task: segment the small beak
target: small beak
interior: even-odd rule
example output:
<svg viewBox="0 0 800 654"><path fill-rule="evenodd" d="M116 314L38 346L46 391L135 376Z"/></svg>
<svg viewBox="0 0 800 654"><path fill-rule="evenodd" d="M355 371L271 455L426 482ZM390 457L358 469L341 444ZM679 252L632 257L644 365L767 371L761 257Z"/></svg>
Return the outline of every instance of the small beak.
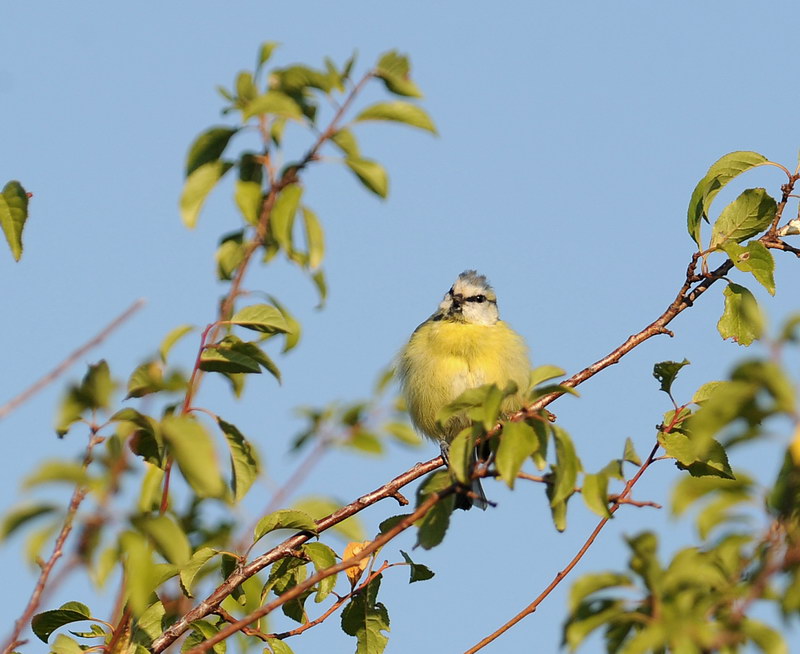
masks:
<svg viewBox="0 0 800 654"><path fill-rule="evenodd" d="M463 297L460 293L452 296L452 303L451 312L461 313L462 309Z"/></svg>

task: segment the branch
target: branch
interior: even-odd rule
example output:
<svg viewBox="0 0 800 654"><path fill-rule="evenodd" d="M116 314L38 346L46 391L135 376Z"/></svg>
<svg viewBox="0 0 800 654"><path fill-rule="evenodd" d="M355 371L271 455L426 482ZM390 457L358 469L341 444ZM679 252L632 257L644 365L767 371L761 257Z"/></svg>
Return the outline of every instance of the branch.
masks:
<svg viewBox="0 0 800 654"><path fill-rule="evenodd" d="M571 571L586 553L610 518L605 516L598 523L581 548L564 569L557 573L553 580L535 600L519 613L497 630L483 639L477 644L463 654L473 654L493 641L527 616L535 612L539 605L558 585ZM653 462L660 445L656 443L647 459L632 478L626 484L619 496L609 508L609 512L612 516L625 501L633 487L645 471Z"/></svg>
<svg viewBox="0 0 800 654"><path fill-rule="evenodd" d="M31 398L35 394L54 381L90 350L97 346L116 329L129 319L133 314L144 306L145 300L140 298L110 323L100 332L96 336L73 352L55 368L24 391L0 407L0 420Z"/></svg>
<svg viewBox="0 0 800 654"><path fill-rule="evenodd" d="M319 571L272 601L252 612L240 620L226 627L213 636L187 651L186 654L201 654L240 630L288 602L298 597L322 580L356 565L362 560L368 557L428 513L438 502L456 491L458 484L454 484L438 492L434 493L411 514L407 516L391 529L378 537L356 555L337 564Z"/></svg>
<svg viewBox="0 0 800 654"><path fill-rule="evenodd" d="M62 556L65 543L72 530L75 516L88 491L88 486L78 484L74 490L70 501L64 522L54 544L53 550L48 560L42 565L40 574L30 599L23 613L15 623L12 633L3 649L1 654L10 654L18 646L27 641L19 639L20 635L31 619L39 606L43 592L57 560ZM83 464L83 469L86 470L92 461L92 451L96 445L105 439L97 436L93 427Z"/></svg>
<svg viewBox="0 0 800 654"><path fill-rule="evenodd" d="M206 598L153 641L151 651L156 654L165 650L189 628L191 622L205 617L216 610L225 598L240 584L274 562L288 555L313 537L310 533L303 532L288 538L278 545L249 563L241 565ZM317 531L320 533L340 523L353 515L383 499L396 496L401 488L443 465L442 457L440 456L426 462L418 464L386 484L363 496L332 514L316 521ZM355 564L351 562L347 567Z"/></svg>

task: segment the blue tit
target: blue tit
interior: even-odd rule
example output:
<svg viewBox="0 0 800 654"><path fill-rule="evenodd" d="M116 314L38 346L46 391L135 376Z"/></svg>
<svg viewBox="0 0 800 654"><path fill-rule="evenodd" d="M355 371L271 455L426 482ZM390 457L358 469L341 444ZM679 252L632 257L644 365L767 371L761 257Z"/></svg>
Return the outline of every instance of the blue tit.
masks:
<svg viewBox="0 0 800 654"><path fill-rule="evenodd" d="M505 399L502 409L504 413L514 412L523 405L529 385L531 367L527 346L523 338L499 317L496 295L486 278L471 269L460 274L439 305L438 310L416 329L398 358L398 374L410 416L415 426L422 434L439 443L446 461L449 443L470 421L464 416L454 416L444 426L436 421L439 411L466 390L486 384L494 384L503 389L513 380L519 391ZM488 506L478 479L471 488L477 497L474 503L484 510ZM460 494L456 505L467 510L473 503L472 498Z"/></svg>

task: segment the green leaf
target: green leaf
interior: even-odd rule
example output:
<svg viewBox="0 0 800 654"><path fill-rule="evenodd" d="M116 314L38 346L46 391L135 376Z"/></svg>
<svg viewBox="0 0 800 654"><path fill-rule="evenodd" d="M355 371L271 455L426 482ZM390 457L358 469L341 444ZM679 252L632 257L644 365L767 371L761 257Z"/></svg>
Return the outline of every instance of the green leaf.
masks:
<svg viewBox="0 0 800 654"><path fill-rule="evenodd" d="M422 93L414 82L409 79L410 66L408 58L395 51L390 51L381 56L374 72L375 76L382 80L389 91L395 94L403 96L421 98Z"/></svg>
<svg viewBox="0 0 800 654"><path fill-rule="evenodd" d="M218 160L199 165L186 179L179 203L180 212L183 223L191 229L196 225L197 219L207 196L225 174L233 166L230 162Z"/></svg>
<svg viewBox="0 0 800 654"><path fill-rule="evenodd" d="M775 295L775 287L774 274L775 264L773 256L765 246L759 241L752 241L745 246L729 241L721 246L738 270L751 273L754 277L771 295Z"/></svg>
<svg viewBox="0 0 800 654"><path fill-rule="evenodd" d="M217 421L227 440L230 452L231 464L231 488L233 492L234 501L239 502L246 494L259 474L259 466L254 449L237 427L217 417Z"/></svg>
<svg viewBox="0 0 800 654"><path fill-rule="evenodd" d="M730 338L739 345L748 346L755 340L759 339L762 335L765 327L763 315L755 298L749 290L737 284L729 283L724 292L725 300L725 306L723 314L718 322L717 327L723 339Z"/></svg>
<svg viewBox="0 0 800 654"><path fill-rule="evenodd" d="M232 280L236 272L245 259L246 247L244 240L244 230L238 230L234 232L226 234L220 239L220 244L215 254L215 260L217 264L217 278L224 281Z"/></svg>
<svg viewBox="0 0 800 654"><path fill-rule="evenodd" d="M259 221L259 213L261 208L263 195L261 185L253 181L243 181L239 179L235 181L234 192L234 199L245 220L251 225L257 225Z"/></svg>
<svg viewBox="0 0 800 654"><path fill-rule="evenodd" d="M368 107L358 114L354 120L356 122L376 120L399 122L437 134L436 126L426 112L419 106L403 101L377 103Z"/></svg>
<svg viewBox="0 0 800 654"><path fill-rule="evenodd" d="M692 194L688 211L688 232L700 248L702 247L700 234L701 220L708 220L708 210L715 197L724 186L738 175L756 166L764 164L768 159L764 156L754 152L744 151L728 153L722 157L710 167L706 175L698 183Z"/></svg>
<svg viewBox="0 0 800 654"><path fill-rule="evenodd" d="M47 504L25 504L11 510L5 515L0 523L0 542L4 541L14 532L29 522L39 517L51 514L56 511L56 506Z"/></svg>
<svg viewBox="0 0 800 654"><path fill-rule="evenodd" d="M548 364L536 367L531 371L530 378L530 389L546 381L556 378L561 377L565 375L565 371L557 366Z"/></svg>
<svg viewBox="0 0 800 654"><path fill-rule="evenodd" d="M611 518L611 514L608 505L608 475L601 473L595 474L586 474L584 478L582 490L582 496L588 508L598 515L604 518Z"/></svg>
<svg viewBox="0 0 800 654"><path fill-rule="evenodd" d="M539 441L532 427L524 422L510 422L504 424L498 448L496 454L496 466L501 478L513 489L518 474L525 460L539 449Z"/></svg>
<svg viewBox="0 0 800 654"><path fill-rule="evenodd" d="M213 497L220 498L225 495L225 485L221 477L212 438L203 425L192 418L183 416L166 416L162 422L162 430L164 438L182 474L198 497Z"/></svg>
<svg viewBox="0 0 800 654"><path fill-rule="evenodd" d="M713 227L710 248L719 248L729 241L740 242L758 234L766 229L771 224L777 209L776 201L762 188L746 190L730 204L724 208Z"/></svg>
<svg viewBox="0 0 800 654"><path fill-rule="evenodd" d="M564 626L563 644L568 645L570 652L574 652L583 641L594 631L604 625L614 624L614 620L625 611L624 603L620 600L609 598L599 598L589 602L582 603L570 617Z"/></svg>
<svg viewBox="0 0 800 654"><path fill-rule="evenodd" d="M192 549L186 534L180 526L170 517L166 515L157 516L142 516L134 517L131 521L137 529L149 537L154 544L159 553L163 555L169 562L179 566L187 565L192 553Z"/></svg>
<svg viewBox="0 0 800 654"><path fill-rule="evenodd" d="M181 648L181 652L185 652L196 647L207 640L219 633L220 628L210 623L203 620L197 620L190 623L191 632L182 644ZM211 650L216 654L225 654L227 646L224 640L212 645Z"/></svg>
<svg viewBox="0 0 800 654"><path fill-rule="evenodd" d="M307 543L302 546L302 550L308 557L318 572L336 564L336 553L328 546L322 543ZM337 575L332 575L321 580L318 585L315 600L316 603L322 602L333 590L336 584Z"/></svg>
<svg viewBox="0 0 800 654"><path fill-rule="evenodd" d="M334 133L329 139L348 157L355 158L360 158L360 150L356 139L353 133L349 129L343 128Z"/></svg>
<svg viewBox="0 0 800 654"><path fill-rule="evenodd" d="M292 649L282 640L274 638L267 638L266 644L271 650L272 654L294 654ZM264 654L270 654L265 650Z"/></svg>
<svg viewBox="0 0 800 654"><path fill-rule="evenodd" d="M416 447L422 443L422 439L417 433L409 424L400 422L389 422L382 427L398 441L403 444Z"/></svg>
<svg viewBox="0 0 800 654"><path fill-rule="evenodd" d="M569 598L569 608L570 612L575 612L583 600L588 596L600 590L604 590L608 588L623 587L631 587L633 583L629 575L623 573L609 572L603 572L586 574L577 579L570 589Z"/></svg>
<svg viewBox="0 0 800 654"><path fill-rule="evenodd" d="M78 602L67 602L58 609L42 612L34 616L31 621L31 628L34 634L43 642L47 643L50 636L54 631L64 625L79 621L83 621L91 618L91 613L88 607Z"/></svg>
<svg viewBox="0 0 800 654"><path fill-rule="evenodd" d="M635 465L639 466L643 465L639 456L636 452L632 440L628 437L626 439L624 451L622 459Z"/></svg>
<svg viewBox="0 0 800 654"><path fill-rule="evenodd" d="M83 654L84 650L76 641L63 634L59 634L50 648L51 654Z"/></svg>
<svg viewBox="0 0 800 654"><path fill-rule="evenodd" d="M316 521L337 511L343 507L344 503L336 501L332 498L317 496L308 496L294 502L291 508L308 514ZM352 516L330 528L334 533L347 542L360 542L366 540L366 531L358 516Z"/></svg>
<svg viewBox="0 0 800 654"><path fill-rule="evenodd" d="M433 577L436 574L424 565L415 563L406 552L400 550L401 554L410 567L410 576L409 583L413 583L417 581L424 581Z"/></svg>
<svg viewBox="0 0 800 654"><path fill-rule="evenodd" d="M552 487L554 492L551 501L551 507L573 495L578 473L582 467L569 434L563 429L557 425L551 425L555 441L556 451L556 463Z"/></svg>
<svg viewBox="0 0 800 654"><path fill-rule="evenodd" d="M322 263L324 257L325 247L325 242L323 228L315 212L304 206L302 209L305 230L306 242L308 253L308 267L312 269L318 268Z"/></svg>
<svg viewBox="0 0 800 654"><path fill-rule="evenodd" d="M301 511L293 510L280 510L269 514L260 519L254 530L254 543L261 539L263 536L272 531L280 529L291 529L309 532L316 535L317 529L314 519L309 515Z"/></svg>
<svg viewBox="0 0 800 654"><path fill-rule="evenodd" d="M766 654L789 654L790 651L782 635L775 629L764 623L745 617L741 624L741 630L760 650Z"/></svg>
<svg viewBox="0 0 800 654"><path fill-rule="evenodd" d="M159 349L159 355L162 361L166 364L168 355L172 348L182 337L195 330L196 326L185 324L177 327L170 331L161 342Z"/></svg>
<svg viewBox="0 0 800 654"><path fill-rule="evenodd" d="M288 326L282 312L275 307L267 304L259 304L246 307L236 312L229 322L246 328L252 330L264 333L286 333L288 330Z"/></svg>
<svg viewBox="0 0 800 654"><path fill-rule="evenodd" d="M693 403L700 405L707 401L721 388L730 382L718 381L711 381L702 385L694 394L692 400Z"/></svg>
<svg viewBox="0 0 800 654"><path fill-rule="evenodd" d="M202 165L219 160L232 137L238 132L238 128L233 128L225 126L217 126L209 129L199 135L192 144L187 155L186 168L186 176L188 176Z"/></svg>
<svg viewBox="0 0 800 654"><path fill-rule="evenodd" d="M303 188L296 184L291 184L280 193L271 212L269 224L272 236L284 252L290 254L294 251L292 235L295 217L303 194Z"/></svg>
<svg viewBox="0 0 800 654"><path fill-rule="evenodd" d="M382 603L377 602L377 597L380 586L382 575L378 575L365 589L354 596L342 612L341 623L343 631L349 635L356 637L358 642L356 654L382 654L388 642L387 636L383 632L390 631L388 612Z"/></svg>
<svg viewBox="0 0 800 654"><path fill-rule="evenodd" d="M320 298L320 302L316 308L320 309L324 307L327 297L327 285L325 276L323 271L321 269L314 272L311 276L311 278L318 292Z"/></svg>
<svg viewBox="0 0 800 654"><path fill-rule="evenodd" d="M671 387L680 370L685 366L691 363L685 358L682 362L668 361L661 362L654 365L653 375L660 383L660 390L671 395Z"/></svg>
<svg viewBox="0 0 800 654"><path fill-rule="evenodd" d="M354 157L349 157L345 159L345 163L364 185L364 186L377 195L382 198L386 198L388 194L388 176L384 167L374 160Z"/></svg>
<svg viewBox="0 0 800 654"><path fill-rule="evenodd" d="M207 562L220 553L219 551L208 547L203 547L193 554L188 562L182 566L179 576L182 588L187 597L192 597L191 590L193 582L196 576L201 569Z"/></svg>
<svg viewBox="0 0 800 654"><path fill-rule="evenodd" d="M296 347L299 342L301 334L301 325L288 310L285 306L280 303L274 296L268 294L268 300L282 313L287 329L285 335L284 346L281 353L285 353Z"/></svg>
<svg viewBox="0 0 800 654"><path fill-rule="evenodd" d="M435 504L431 510L421 519L416 524L418 530L417 543L424 549L431 549L441 543L449 526L450 516L454 508L454 495L449 496ZM451 476L445 469L430 474L419 487L417 493L417 506L419 506L432 494L443 490L451 485Z"/></svg>
<svg viewBox="0 0 800 654"><path fill-rule="evenodd" d="M188 383L180 372L173 371L165 380L163 366L160 361L148 361L137 367L131 375L128 382L126 399L143 397L149 394L165 391L184 391Z"/></svg>
<svg viewBox="0 0 800 654"><path fill-rule="evenodd" d="M19 261L23 252L22 235L28 216L28 194L18 181L10 181L4 187L0 196L0 224L15 260Z"/></svg>
<svg viewBox="0 0 800 654"><path fill-rule="evenodd" d="M477 435L472 427L466 427L450 442L449 455L448 454L450 469L456 478L460 483L469 485L471 481L472 464L474 459L474 452Z"/></svg>
<svg viewBox="0 0 800 654"><path fill-rule="evenodd" d="M22 488L26 490L40 485L46 483L58 483L63 482L71 485L84 486L88 484L90 480L85 468L81 463L57 460L51 460L43 463L31 474L25 478L22 484Z"/></svg>
<svg viewBox="0 0 800 654"><path fill-rule="evenodd" d="M266 41L261 44L257 63L256 72L258 73L263 66L271 57L274 51L280 46L280 42L270 41Z"/></svg>
<svg viewBox="0 0 800 654"><path fill-rule="evenodd" d="M200 370L227 373L246 373L261 374L261 368L257 360L234 349L229 344L219 344L221 345L205 347L201 356Z"/></svg>
<svg viewBox="0 0 800 654"><path fill-rule="evenodd" d="M258 96L246 104L243 110L242 121L246 121L254 116L269 114L299 121L303 121L303 113L299 105L288 95L282 92L271 90L264 94Z"/></svg>
<svg viewBox="0 0 800 654"><path fill-rule="evenodd" d="M242 71L237 75L236 82L236 91L238 98L237 98L240 106L252 100L257 95L258 91L251 73L247 71Z"/></svg>
<svg viewBox="0 0 800 654"><path fill-rule="evenodd" d="M110 371L106 362L102 360L96 364L90 365L80 385L71 385L68 390L60 405L56 419L56 431L59 436L65 435L72 424L79 420L85 411L109 408L115 385L110 375Z"/></svg>
<svg viewBox="0 0 800 654"><path fill-rule="evenodd" d="M710 475L730 479L734 478L725 450L720 443L711 438L690 438L680 433L672 433L666 434L662 432L658 436L659 443L664 447L667 456L674 458L693 476L697 477Z"/></svg>

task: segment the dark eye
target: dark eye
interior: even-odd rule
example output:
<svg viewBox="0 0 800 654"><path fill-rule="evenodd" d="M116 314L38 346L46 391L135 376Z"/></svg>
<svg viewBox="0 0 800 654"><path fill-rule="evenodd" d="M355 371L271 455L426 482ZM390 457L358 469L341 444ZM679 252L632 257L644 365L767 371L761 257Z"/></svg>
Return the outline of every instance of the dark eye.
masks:
<svg viewBox="0 0 800 654"><path fill-rule="evenodd" d="M470 300L478 303L482 303L486 301L486 297L483 295L477 295L470 298L469 297Z"/></svg>

